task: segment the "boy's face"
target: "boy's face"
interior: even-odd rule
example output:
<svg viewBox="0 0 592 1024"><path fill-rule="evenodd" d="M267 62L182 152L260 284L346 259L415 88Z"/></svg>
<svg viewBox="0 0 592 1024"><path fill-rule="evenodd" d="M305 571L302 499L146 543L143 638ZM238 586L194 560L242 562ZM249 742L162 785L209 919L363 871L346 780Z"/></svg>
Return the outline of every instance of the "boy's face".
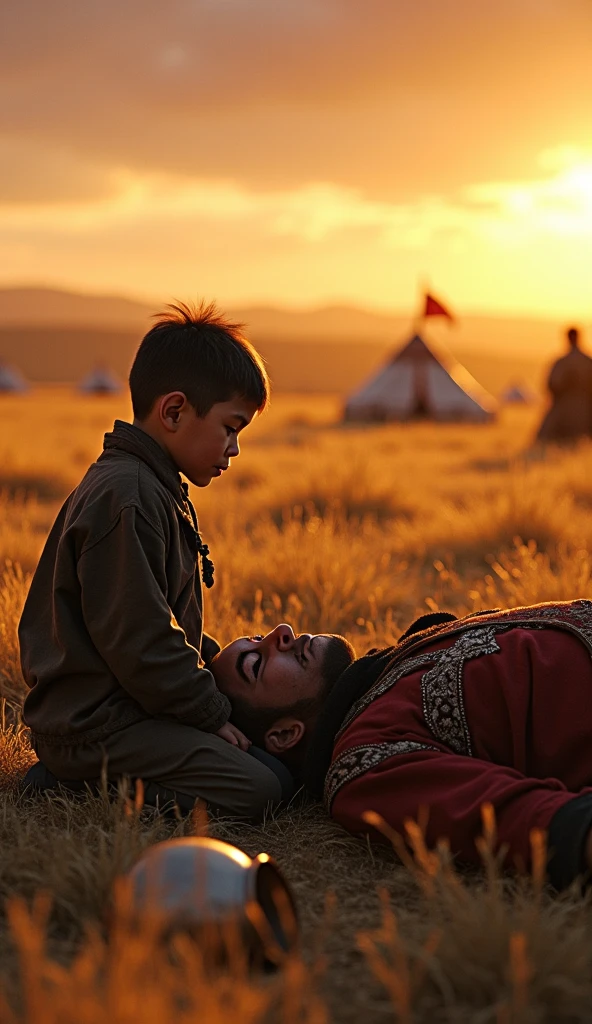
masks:
<svg viewBox="0 0 592 1024"><path fill-rule="evenodd" d="M166 448L180 471L196 486L205 487L216 477L220 476L229 467L230 459L239 456L238 433L250 423L257 411L256 404L240 397L214 404L206 416L200 417L184 396L177 393L166 398L178 400L168 403L162 410L163 420L167 423ZM178 402L179 394L183 402Z"/></svg>

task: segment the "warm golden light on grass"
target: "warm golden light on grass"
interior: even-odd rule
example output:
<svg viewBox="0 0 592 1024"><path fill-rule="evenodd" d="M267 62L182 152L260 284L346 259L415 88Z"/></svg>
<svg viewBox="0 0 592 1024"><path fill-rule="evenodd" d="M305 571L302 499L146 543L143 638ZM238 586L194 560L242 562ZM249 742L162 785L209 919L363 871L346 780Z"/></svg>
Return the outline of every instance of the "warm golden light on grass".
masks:
<svg viewBox="0 0 592 1024"><path fill-rule="evenodd" d="M198 1020L257 1022L273 997L273 1024L356 1024L361 1019L472 1024L478 1015L492 1024L572 1024L590 1019L592 935L588 902L572 892L552 900L544 889L545 836L533 833L533 877L529 882L500 879L492 809L483 808L482 874L457 875L446 847L426 849L420 822L408 822L407 844L370 815L369 823L385 832L389 842L371 849L330 822L321 808L292 806L258 827L215 820L210 833L254 855L264 851L274 857L293 888L301 917L303 960L294 959L285 978L265 983L203 981L196 952L182 949L177 967L159 959L149 936L126 943L123 923L115 946L107 947L100 931L114 882L151 842L203 830L203 818L169 824L139 812L140 797L111 804L103 797L25 801L15 791L33 756L15 715L23 696L15 632L29 577L60 501L100 449L102 433L129 410L125 397L86 399L65 390L47 388L0 402L2 434L0 481L0 562L10 559L0 580L0 691L7 699L0 739L0 899L19 898L10 911L15 947L5 912L0 912L0 978L13 1004L0 1018L12 1024L19 1020L18 959L23 963L30 1005L22 1024L127 1024L136 1018L151 1024L192 1024ZM585 443L572 452L529 452L540 408L503 409L498 422L477 428L421 423L338 429L339 402L335 397L277 395L267 413L244 433L241 457L222 480L194 493L202 531L216 563L216 585L207 596L207 625L223 642L288 620L298 630L328 630L347 634L359 651L394 640L418 612L443 608L460 614L477 609L592 596L592 445ZM43 920L31 917L34 895L42 889L52 894L48 940ZM389 852L393 841L406 867Z"/></svg>

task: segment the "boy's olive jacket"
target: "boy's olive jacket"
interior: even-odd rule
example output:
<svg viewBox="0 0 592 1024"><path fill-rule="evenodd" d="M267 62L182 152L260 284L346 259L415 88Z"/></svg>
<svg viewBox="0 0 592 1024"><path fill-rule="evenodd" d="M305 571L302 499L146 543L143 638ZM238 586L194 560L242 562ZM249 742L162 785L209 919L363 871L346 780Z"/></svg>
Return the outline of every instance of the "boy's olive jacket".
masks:
<svg viewBox="0 0 592 1024"><path fill-rule="evenodd" d="M104 451L63 505L48 538L30 587L19 628L22 671L30 691L24 705L24 719L36 739L60 744L95 741L144 718L164 716L209 732L216 732L229 718L230 706L202 661L202 596L199 574L197 520L178 472L166 452L143 430L118 420L112 433L105 435ZM211 638L203 636L204 653L208 661L219 648Z"/></svg>

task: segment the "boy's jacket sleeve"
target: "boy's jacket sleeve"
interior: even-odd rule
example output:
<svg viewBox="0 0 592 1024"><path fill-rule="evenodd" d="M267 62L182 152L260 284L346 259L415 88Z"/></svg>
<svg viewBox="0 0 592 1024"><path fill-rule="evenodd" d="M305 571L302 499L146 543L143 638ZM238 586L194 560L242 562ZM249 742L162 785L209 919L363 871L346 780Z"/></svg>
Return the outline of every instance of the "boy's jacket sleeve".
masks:
<svg viewBox="0 0 592 1024"><path fill-rule="evenodd" d="M217 688L211 671L199 667L199 653L188 641L183 629L175 621L167 600L165 541L158 530L148 522L137 508L131 506L123 509L114 527L101 539L82 552L78 562L78 573L85 624L95 646L120 684L149 715L172 717L205 731L216 732L229 719L230 702Z"/></svg>

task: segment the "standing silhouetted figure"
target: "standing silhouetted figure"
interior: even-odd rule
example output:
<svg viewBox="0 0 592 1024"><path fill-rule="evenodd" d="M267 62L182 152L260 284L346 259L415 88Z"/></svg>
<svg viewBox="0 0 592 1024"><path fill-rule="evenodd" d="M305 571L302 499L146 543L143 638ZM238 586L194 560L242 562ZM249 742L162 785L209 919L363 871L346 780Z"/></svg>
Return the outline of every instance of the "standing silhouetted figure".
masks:
<svg viewBox="0 0 592 1024"><path fill-rule="evenodd" d="M551 443L569 443L585 436L592 437L592 359L580 349L579 331L572 327L566 332L570 349L567 354L556 361L551 369L548 380L548 388L551 395L552 403L542 422L536 440Z"/></svg>

